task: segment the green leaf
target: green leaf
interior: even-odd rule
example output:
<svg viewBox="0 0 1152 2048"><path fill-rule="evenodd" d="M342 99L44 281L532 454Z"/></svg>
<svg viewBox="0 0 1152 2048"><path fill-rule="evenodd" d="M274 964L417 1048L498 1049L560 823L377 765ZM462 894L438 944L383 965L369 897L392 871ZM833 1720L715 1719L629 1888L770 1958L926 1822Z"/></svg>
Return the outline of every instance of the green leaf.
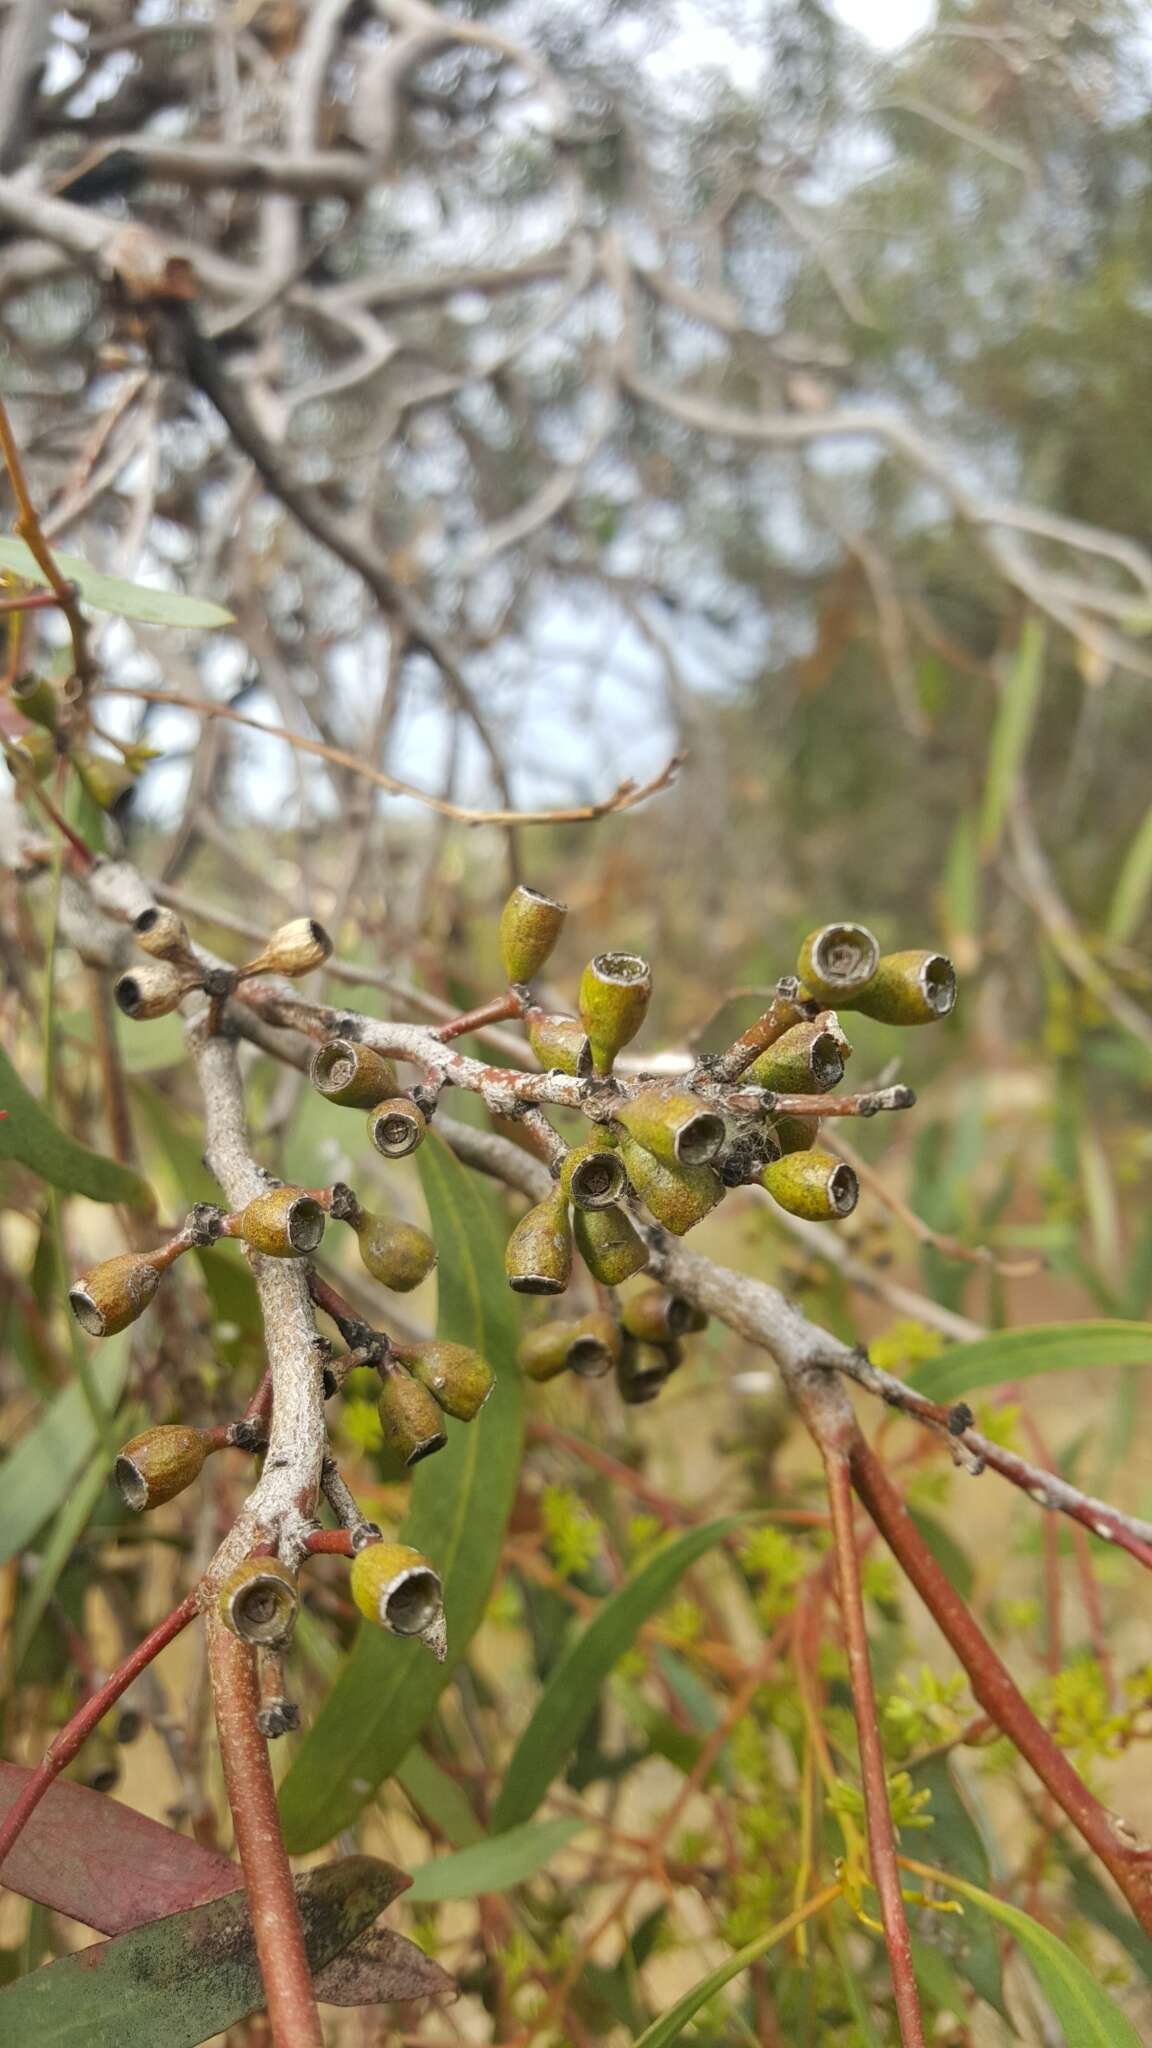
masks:
<svg viewBox="0 0 1152 2048"><path fill-rule="evenodd" d="M791 1915L735 1952L698 1982L634 2041L633 2048L673 2048L691 2019L729 1982L789 1935L797 1923L795 1915ZM830 1906L840 1894L836 1886L826 1893L825 1904Z"/></svg>
<svg viewBox="0 0 1152 2048"><path fill-rule="evenodd" d="M35 1574L20 1604L11 1646L12 1670L18 1671L27 1649L77 1544L104 1492L108 1477L107 1460L98 1452L60 1505L43 1549L37 1560Z"/></svg>
<svg viewBox="0 0 1152 2048"><path fill-rule="evenodd" d="M265 1997L244 1892L239 1892L155 1921L34 1970L0 1993L0 2038L29 2048L191 2048L230 2027L263 2006ZM403 1886L399 1873L386 1863L358 1855L320 1868L296 1880L308 1958L314 1971L324 1966L370 1924Z"/></svg>
<svg viewBox="0 0 1152 2048"><path fill-rule="evenodd" d="M937 1562L945 1570L954 1589L966 1600L970 1598L974 1582L974 1571L967 1554L944 1523L919 1509L909 1508L909 1515Z"/></svg>
<svg viewBox="0 0 1152 2048"><path fill-rule="evenodd" d="M1144 916L1152 889L1152 806L1146 812L1128 848L1107 914L1105 925L1106 937L1118 945L1128 945L1132 940Z"/></svg>
<svg viewBox="0 0 1152 2048"><path fill-rule="evenodd" d="M1091 1971L1051 1931L1014 1906L977 1887L938 1870L933 1878L1006 1927L1024 1952L1062 2030L1065 2048L1140 2048L1139 2037L1127 2018L1099 1987Z"/></svg>
<svg viewBox="0 0 1152 2048"><path fill-rule="evenodd" d="M682 1575L697 1559L739 1525L741 1517L728 1517L684 1533L660 1549L636 1575L607 1600L556 1667L515 1750L492 1814L493 1831L504 1832L531 1818L556 1776L564 1767L612 1669L633 1644L641 1628L671 1592Z"/></svg>
<svg viewBox="0 0 1152 2048"><path fill-rule="evenodd" d="M1018 1327L952 1347L916 1370L916 1391L937 1402L953 1402L980 1389L1065 1370L1086 1369L1101 1370L1152 1363L1152 1324L1119 1320Z"/></svg>
<svg viewBox="0 0 1152 2048"><path fill-rule="evenodd" d="M61 1130L26 1087L5 1053L0 1049L0 1110L6 1112L0 1124L0 1160L15 1160L31 1169L43 1180L64 1191L107 1203L121 1203L135 1210L153 1214L156 1200L147 1182L133 1170L84 1146Z"/></svg>
<svg viewBox="0 0 1152 2048"><path fill-rule="evenodd" d="M394 1773L396 1780L424 1818L456 1849L467 1848L486 1839L484 1832L462 1787L434 1759L422 1745L413 1746Z"/></svg>
<svg viewBox="0 0 1152 2048"><path fill-rule="evenodd" d="M1025 622L1012 669L1004 683L991 737L980 827L981 850L986 857L994 851L1013 796L1038 712L1043 676L1045 644L1045 631L1040 621L1032 617Z"/></svg>
<svg viewBox="0 0 1152 2048"><path fill-rule="evenodd" d="M97 1432L82 1386L76 1382L61 1393L0 1466L0 1565L23 1549L66 1498L96 1449ZM113 1411L124 1387L129 1363L128 1335L124 1333L106 1341L91 1365L92 1380L106 1413Z"/></svg>
<svg viewBox="0 0 1152 2048"><path fill-rule="evenodd" d="M439 1257L439 1335L480 1349L496 1372L496 1387L475 1421L467 1425L447 1420L447 1449L417 1467L401 1539L428 1554L442 1578L448 1635L448 1661L440 1667L421 1643L401 1640L365 1625L343 1671L304 1740L279 1793L285 1834L293 1854L317 1847L352 1821L379 1784L395 1770L419 1736L484 1616L519 1475L522 1432L522 1384L516 1361L519 1317L503 1273L504 1230L493 1194L460 1166L440 1139L431 1138L417 1155Z"/></svg>
<svg viewBox="0 0 1152 2048"><path fill-rule="evenodd" d="M420 1903L474 1898L480 1895L507 1890L536 1874L587 1825L579 1818L567 1818L543 1822L531 1822L420 1866L413 1873L408 1899Z"/></svg>
<svg viewBox="0 0 1152 2048"><path fill-rule="evenodd" d="M233 615L215 603L105 575L77 556L53 550L53 558L62 576L76 585L84 602L96 610L148 624L199 629L217 628L233 622ZM48 579L23 540L4 536L0 540L0 570L8 571L40 587L51 587Z"/></svg>

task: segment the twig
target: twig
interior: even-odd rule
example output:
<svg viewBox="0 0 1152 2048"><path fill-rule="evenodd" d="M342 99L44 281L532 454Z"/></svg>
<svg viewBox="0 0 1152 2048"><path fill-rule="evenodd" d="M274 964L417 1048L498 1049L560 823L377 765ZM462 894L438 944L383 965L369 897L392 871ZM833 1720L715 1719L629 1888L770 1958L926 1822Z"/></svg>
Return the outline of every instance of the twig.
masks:
<svg viewBox="0 0 1152 2048"><path fill-rule="evenodd" d="M43 532L37 512L29 491L18 447L4 402L0 398L0 448L17 504L16 531L26 544L50 585L56 601L66 618L72 642L74 669L83 690L95 680L95 668L88 646L87 628L75 589L62 575Z"/></svg>

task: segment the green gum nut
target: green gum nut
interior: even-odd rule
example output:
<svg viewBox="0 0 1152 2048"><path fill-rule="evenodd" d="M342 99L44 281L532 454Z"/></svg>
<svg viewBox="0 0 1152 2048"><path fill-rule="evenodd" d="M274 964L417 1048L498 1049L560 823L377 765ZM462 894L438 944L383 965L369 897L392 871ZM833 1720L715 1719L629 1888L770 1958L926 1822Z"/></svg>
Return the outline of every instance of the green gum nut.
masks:
<svg viewBox="0 0 1152 2048"><path fill-rule="evenodd" d="M932 1023L948 1015L954 1007L957 993L957 981L953 962L943 954L919 950L909 950L882 956L875 974L865 990L853 1000L852 1007L871 1018L892 1026L912 1026Z"/></svg>
<svg viewBox="0 0 1152 2048"><path fill-rule="evenodd" d="M362 1263L372 1276L392 1291L407 1292L419 1285L432 1271L437 1261L437 1249L431 1237L417 1226L360 1209L355 1227Z"/></svg>
<svg viewBox="0 0 1152 2048"><path fill-rule="evenodd" d="M859 1191L857 1177L851 1167L828 1152L812 1149L790 1153L769 1164L760 1175L760 1182L780 1206L793 1215L812 1221L841 1220L855 1209Z"/></svg>
<svg viewBox="0 0 1152 2048"><path fill-rule="evenodd" d="M633 1039L644 1021L651 995L651 974L647 962L634 954L606 953L596 956L584 970L580 986L579 1009L591 1050L594 1072L599 1075L609 1074L618 1052Z"/></svg>
<svg viewBox="0 0 1152 2048"><path fill-rule="evenodd" d="M366 1544L353 1558L350 1574L350 1589L355 1603L364 1618L400 1636L422 1636L443 1620L442 1582L427 1558L409 1545L383 1541Z"/></svg>
<svg viewBox="0 0 1152 2048"><path fill-rule="evenodd" d="M406 1371L396 1368L385 1375L378 1410L385 1442L394 1455L406 1466L412 1466L443 1448L446 1442L438 1403L425 1386Z"/></svg>
<svg viewBox="0 0 1152 2048"><path fill-rule="evenodd" d="M633 1189L657 1221L675 1235L682 1236L702 1220L721 1199L724 1193L724 1184L710 1166L667 1166L638 1144L626 1139L621 1147L629 1180Z"/></svg>
<svg viewBox="0 0 1152 2048"><path fill-rule="evenodd" d="M287 1186L270 1190L249 1202L237 1219L235 1232L253 1249L268 1256L290 1258L303 1256L315 1250L323 1237L326 1223L325 1213L315 1198L298 1188Z"/></svg>
<svg viewBox="0 0 1152 2048"><path fill-rule="evenodd" d="M606 1208L619 1201L627 1183L624 1166L616 1150L593 1141L568 1151L561 1167L559 1185L567 1197L577 1208L589 1210Z"/></svg>
<svg viewBox="0 0 1152 2048"><path fill-rule="evenodd" d="M525 1016L525 1029L532 1050L544 1070L557 1070L572 1076L576 1075L587 1052L588 1042L584 1027L576 1018L531 1009Z"/></svg>
<svg viewBox="0 0 1152 2048"><path fill-rule="evenodd" d="M518 1349L517 1358L520 1369L526 1377L538 1383L543 1383L558 1377L567 1371L569 1347L579 1326L576 1321L565 1320L545 1323L525 1336Z"/></svg>
<svg viewBox="0 0 1152 2048"><path fill-rule="evenodd" d="M616 1368L617 1385L622 1398L629 1406L646 1404L657 1397L680 1361L668 1348L629 1338L622 1347Z"/></svg>
<svg viewBox="0 0 1152 2048"><path fill-rule="evenodd" d="M299 1594L296 1576L276 1557L249 1557L236 1566L221 1585L218 1597L218 1611L226 1626L243 1641L251 1645L273 1648L284 1646L291 1637L299 1607Z"/></svg>
<svg viewBox="0 0 1152 2048"><path fill-rule="evenodd" d="M395 1096L378 1104L368 1115L369 1136L375 1148L386 1158L397 1159L410 1155L425 1139L428 1121L419 1105L407 1096Z"/></svg>
<svg viewBox="0 0 1152 2048"><path fill-rule="evenodd" d="M59 757L54 738L50 732L35 727L31 727L12 742L9 757L10 765L20 773L36 781L41 781L46 777Z"/></svg>
<svg viewBox="0 0 1152 2048"><path fill-rule="evenodd" d="M95 754L83 748L73 748L70 757L85 791L98 808L108 811L134 786L135 778L124 763L114 761L109 757Z"/></svg>
<svg viewBox="0 0 1152 2048"><path fill-rule="evenodd" d="M499 934L501 958L506 978L510 984L524 984L532 981L553 951L567 916L567 906L525 885L518 885L506 901L500 919Z"/></svg>
<svg viewBox="0 0 1152 2048"><path fill-rule="evenodd" d="M335 1038L319 1047L313 1059L310 1071L311 1083L326 1099L336 1104L361 1109L371 1109L396 1095L397 1088L396 1073L391 1063L371 1048L349 1039Z"/></svg>
<svg viewBox="0 0 1152 2048"><path fill-rule="evenodd" d="M576 1211L574 1219L575 1242L592 1277L605 1286L614 1287L646 1268L649 1254L648 1248L623 1207L614 1205L604 1209Z"/></svg>
<svg viewBox="0 0 1152 2048"><path fill-rule="evenodd" d="M620 1354L622 1340L620 1328L613 1316L605 1311L594 1311L571 1327L566 1356L566 1368L580 1378L592 1379L601 1377L611 1371Z"/></svg>
<svg viewBox="0 0 1152 2048"><path fill-rule="evenodd" d="M469 1422L476 1416L493 1390L495 1377L489 1364L479 1353L469 1347L441 1340L431 1340L421 1344L403 1347L398 1353L416 1380L429 1392L442 1410L460 1421Z"/></svg>
<svg viewBox="0 0 1152 2048"><path fill-rule="evenodd" d="M798 958L797 971L806 992L827 1003L843 1002L863 991L875 972L881 955L878 941L867 928L856 924L832 924L815 930L803 941Z"/></svg>
<svg viewBox="0 0 1152 2048"><path fill-rule="evenodd" d="M727 1129L724 1117L688 1093L646 1088L625 1102L614 1114L632 1140L670 1168L704 1166L714 1159L724 1145Z"/></svg>
<svg viewBox="0 0 1152 2048"><path fill-rule="evenodd" d="M27 672L11 685L10 699L26 718L51 733L56 730L59 714L59 701L55 690L46 678Z"/></svg>
<svg viewBox="0 0 1152 2048"><path fill-rule="evenodd" d="M101 1262L71 1288L68 1299L75 1318L90 1336L101 1338L117 1334L137 1319L150 1303L158 1288L160 1275L146 1254L128 1253Z"/></svg>
<svg viewBox="0 0 1152 2048"><path fill-rule="evenodd" d="M623 1301L621 1305L621 1323L627 1335L639 1341L665 1345L683 1335L706 1326L707 1317L685 1298L671 1293L661 1287L652 1287Z"/></svg>
<svg viewBox="0 0 1152 2048"><path fill-rule="evenodd" d="M773 1133L781 1155L809 1150L814 1146L820 1132L820 1119L815 1117L791 1117L780 1120L773 1125Z"/></svg>
<svg viewBox="0 0 1152 2048"><path fill-rule="evenodd" d="M550 1195L530 1209L515 1227L505 1249L505 1267L510 1286L518 1293L549 1295L561 1294L569 1283L572 1259L572 1234L568 1211L568 1199L562 1188L557 1187Z"/></svg>
<svg viewBox="0 0 1152 2048"><path fill-rule="evenodd" d="M825 1016L793 1026L747 1069L743 1079L766 1089L781 1093L824 1093L836 1087L843 1078L848 1043L834 1021Z"/></svg>
<svg viewBox="0 0 1152 2048"><path fill-rule="evenodd" d="M126 1505L136 1513L161 1505L178 1496L199 1476L207 1454L207 1446L201 1432L185 1424L152 1427L123 1445L115 1461L114 1478Z"/></svg>

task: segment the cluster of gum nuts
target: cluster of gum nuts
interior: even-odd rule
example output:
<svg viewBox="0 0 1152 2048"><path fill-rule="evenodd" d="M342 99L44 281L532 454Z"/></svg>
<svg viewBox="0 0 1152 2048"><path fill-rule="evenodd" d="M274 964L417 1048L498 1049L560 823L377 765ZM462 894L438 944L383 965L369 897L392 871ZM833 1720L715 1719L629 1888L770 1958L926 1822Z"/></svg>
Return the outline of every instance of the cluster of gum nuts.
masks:
<svg viewBox="0 0 1152 2048"><path fill-rule="evenodd" d="M836 1089L851 1051L836 1009L852 1009L891 1025L920 1025L947 1016L955 1001L955 975L945 956L922 951L882 955L874 936L860 925L825 926L807 938L769 1041L745 1059L700 1060L690 1078L619 1077L615 1061L643 1024L651 993L651 971L636 954L601 953L583 970L577 1016L546 1012L529 987L551 955L566 917L565 905L522 885L508 899L499 924L503 967L531 1049L544 1069L576 1079L591 1135L571 1149L552 1132L554 1189L515 1225L504 1256L509 1285L519 1293L551 1297L566 1291L577 1249L599 1291L601 1306L581 1318L539 1326L524 1339L519 1363L538 1382L568 1371L591 1378L614 1370L623 1399L633 1404L653 1400L681 1361L683 1339L707 1323L693 1305L658 1287L621 1299L615 1291L647 1267L650 1241L629 1210L641 1204L656 1223L679 1236L703 1219L731 1187L758 1181L784 1209L814 1221L850 1214L859 1192L851 1167L814 1143L820 1122L796 1103ZM307 1257L316 1250L329 1217L353 1227L366 1269L387 1288L406 1292L432 1271L437 1251L425 1231L363 1209L350 1189L341 1184L319 1191L274 1184L233 1215L199 1204L178 1234L156 1251L121 1255L96 1265L70 1292L70 1306L88 1334L101 1338L123 1329L147 1308L167 1267L186 1250L233 1236L264 1257ZM495 1383L489 1363L469 1348L436 1340L401 1346L362 1325L367 1360L381 1371L380 1413L385 1442L404 1465L414 1465L446 1443L442 1415L472 1421ZM115 990L121 1009L138 1019L166 1014L196 987L221 997L253 974L303 975L328 958L332 941L313 919L292 920L242 969L207 970L175 912L151 909L137 919L137 938L153 961L122 976ZM321 1044L311 1066L312 1083L331 1103L367 1111L371 1142L387 1158L403 1158L422 1142L433 1103L399 1091L391 1061L344 1035ZM351 1590L363 1614L399 1634L420 1634L439 1647L442 1620L439 1581L429 1561L361 1520L353 1528ZM247 1420L204 1431L178 1424L149 1429L123 1447L115 1472L127 1505L141 1511L172 1499L197 1477L207 1456L221 1448L263 1449L262 1427ZM223 1619L248 1642L275 1648L288 1641L298 1602L295 1575L277 1558L251 1556L230 1575L219 1595Z"/></svg>

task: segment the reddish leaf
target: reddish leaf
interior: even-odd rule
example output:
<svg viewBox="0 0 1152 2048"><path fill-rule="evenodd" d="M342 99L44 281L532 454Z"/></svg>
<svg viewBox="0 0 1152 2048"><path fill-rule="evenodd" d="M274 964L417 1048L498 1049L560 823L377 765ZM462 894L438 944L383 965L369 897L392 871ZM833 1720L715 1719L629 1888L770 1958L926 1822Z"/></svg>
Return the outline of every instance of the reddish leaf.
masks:
<svg viewBox="0 0 1152 2048"><path fill-rule="evenodd" d="M106 1935L115 1935L235 1891L241 1878L237 1864L225 1854L204 1847L103 1794L60 1780L49 1790L4 1864L3 1883L10 1889ZM457 1988L444 1971L406 1938L388 1929L374 1928L363 1934L317 1976L317 1994L324 2002L348 2006L449 1994ZM0 1820L4 1817L31 1774L23 1768L0 1761Z"/></svg>

